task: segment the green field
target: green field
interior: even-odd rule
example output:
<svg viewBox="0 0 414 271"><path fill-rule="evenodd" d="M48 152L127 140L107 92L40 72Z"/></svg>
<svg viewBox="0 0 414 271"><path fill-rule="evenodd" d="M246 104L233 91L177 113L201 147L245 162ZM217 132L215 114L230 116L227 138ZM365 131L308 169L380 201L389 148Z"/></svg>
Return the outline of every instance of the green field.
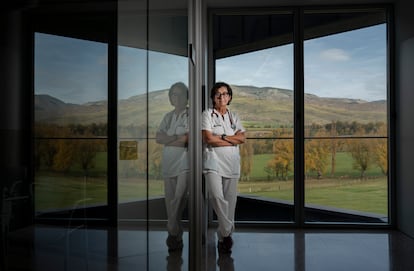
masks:
<svg viewBox="0 0 414 271"><path fill-rule="evenodd" d="M337 156L336 172L333 178L324 173L321 179L312 178L312 176L305 181L305 204L310 204L387 215L387 200L388 196L387 179L381 172L379 168L372 168L366 172L367 179L360 180L360 173L352 168L352 160L349 154L340 152ZM107 204L106 196L107 192L105 168L106 158L101 154L89 178L82 177L81 170L75 167L70 174L55 174L48 172L37 172L35 187L35 207L37 211L46 211L52 209L71 208L80 204L84 205ZM292 173L286 181L270 179L264 169L265 165L272 155L254 155L253 166L249 182L239 182L239 193L249 195L257 196L274 200L280 199L293 202L293 178ZM129 201L147 198L147 186L149 197L163 195L163 180L148 180L137 178L121 178L118 185L120 201ZM331 172L329 167L326 172Z"/></svg>
<svg viewBox="0 0 414 271"><path fill-rule="evenodd" d="M323 174L321 180L311 176L305 182L305 204L313 204L317 205L386 215L388 202L388 192L387 177L382 174L380 168L376 167L367 170L366 175L366 179L360 179L360 172L352 168L352 159L349 153L338 153L336 159L336 169L333 177L330 176L331 167L329 166L325 174ZM281 199L293 202L293 174L290 174L288 181L275 180L271 181L264 170L267 161L272 158L272 154L255 155L251 175L251 182L239 182L239 193L263 197L273 199Z"/></svg>
<svg viewBox="0 0 414 271"><path fill-rule="evenodd" d="M350 179L344 180L331 179L315 180L317 179L305 181L305 204L312 204L329 207L387 215L387 179L383 176L382 178L363 180L354 180ZM293 180L287 181L265 182L239 182L239 193L249 195L259 196L265 198L286 200L293 203Z"/></svg>
<svg viewBox="0 0 414 271"><path fill-rule="evenodd" d="M348 153L337 153L336 158L336 169L333 178L359 178L360 172L352 167L352 156ZM271 154L260 154L254 156L253 163L253 168L250 176L252 180L263 180L268 178L267 173L263 170L267 163L274 156ZM381 169L378 167L373 167L368 169L365 175L368 177L382 177ZM331 167L329 164L326 171L323 175L330 175ZM292 177L294 173L290 173L290 177Z"/></svg>

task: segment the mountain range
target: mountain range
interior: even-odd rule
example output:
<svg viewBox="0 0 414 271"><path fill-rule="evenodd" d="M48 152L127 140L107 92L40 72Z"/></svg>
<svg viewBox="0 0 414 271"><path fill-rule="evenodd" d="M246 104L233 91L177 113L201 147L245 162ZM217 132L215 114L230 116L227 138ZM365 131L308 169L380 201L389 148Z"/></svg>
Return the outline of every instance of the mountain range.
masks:
<svg viewBox="0 0 414 271"><path fill-rule="evenodd" d="M233 97L229 109L237 112L245 124L252 127L256 126L261 127L265 124L269 127L293 124L293 107L294 94L292 90L269 87L261 87L233 85ZM312 94L305 94L304 98L305 110L305 124L323 124L335 121L368 123L369 122L387 122L387 104L385 100L373 101L366 101L358 99L318 97ZM44 123L71 124L106 123L108 113L108 101L98 101L81 104L75 104L67 103L49 95L35 95L35 121ZM143 94L118 101L118 125L125 126L144 125L148 122L152 126L158 126L164 114L172 109L168 96L168 89Z"/></svg>

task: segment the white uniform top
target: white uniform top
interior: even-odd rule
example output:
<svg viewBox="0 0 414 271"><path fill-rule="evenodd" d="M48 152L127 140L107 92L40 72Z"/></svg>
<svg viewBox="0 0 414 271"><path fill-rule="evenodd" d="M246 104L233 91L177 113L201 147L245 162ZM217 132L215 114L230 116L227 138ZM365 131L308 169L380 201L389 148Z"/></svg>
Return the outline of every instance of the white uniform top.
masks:
<svg viewBox="0 0 414 271"><path fill-rule="evenodd" d="M164 178L174 177L189 171L188 153L186 147L168 146L164 146L163 151L161 164L162 166L162 173ZM159 129L160 132L165 132L168 136L179 135L183 135L189 131L188 122L188 109L186 109L177 115L174 111L167 113L162 120Z"/></svg>
<svg viewBox="0 0 414 271"><path fill-rule="evenodd" d="M203 149L203 172L215 172L221 176L228 178L240 178L240 161L239 146L234 146L214 147L204 144ZM214 109L209 109L204 111L202 115L202 130L206 130L212 132L213 135L220 135L225 134L229 136L234 135L238 130L245 132L238 115L228 110L226 114L223 116Z"/></svg>

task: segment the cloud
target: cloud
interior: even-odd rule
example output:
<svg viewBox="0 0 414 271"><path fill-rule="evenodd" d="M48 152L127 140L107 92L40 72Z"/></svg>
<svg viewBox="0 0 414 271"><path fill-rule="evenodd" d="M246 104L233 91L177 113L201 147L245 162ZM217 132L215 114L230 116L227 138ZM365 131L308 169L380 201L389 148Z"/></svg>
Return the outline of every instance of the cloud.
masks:
<svg viewBox="0 0 414 271"><path fill-rule="evenodd" d="M350 59L350 57L347 52L341 49L333 48L332 49L328 49L321 52L320 56L324 59L332 61L346 61Z"/></svg>
<svg viewBox="0 0 414 271"><path fill-rule="evenodd" d="M231 84L244 85L253 85L257 87L276 87L289 89L293 89L293 45L286 45L234 56L216 60L216 81L224 81Z"/></svg>

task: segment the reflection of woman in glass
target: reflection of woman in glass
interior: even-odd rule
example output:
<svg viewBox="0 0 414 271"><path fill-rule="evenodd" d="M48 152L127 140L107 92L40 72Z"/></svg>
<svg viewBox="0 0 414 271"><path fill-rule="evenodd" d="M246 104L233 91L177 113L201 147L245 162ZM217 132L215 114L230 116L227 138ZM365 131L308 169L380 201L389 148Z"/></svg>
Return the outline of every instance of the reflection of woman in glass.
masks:
<svg viewBox="0 0 414 271"><path fill-rule="evenodd" d="M164 145L162 159L162 172L164 180L165 194L165 200L168 219L167 227L168 231L168 237L166 241L169 251L182 249L183 245L182 237L183 231L181 221L182 213L185 207L186 201L188 183L188 173L189 169L187 152L188 130L188 110L187 106L188 100L188 89L183 83L179 82L172 85L169 91L169 98L171 105L176 108L165 115L156 134L156 142Z"/></svg>
<svg viewBox="0 0 414 271"><path fill-rule="evenodd" d="M226 107L230 104L233 95L231 87L228 84L220 82L215 84L212 89L210 96L213 104L213 108L204 111L202 117L202 130L204 146L204 160L203 171L212 205L218 219L218 249L220 253L231 253L233 242L231 235L234 230L234 219L237 196L237 185L240 174L240 163L239 144L245 143L245 131L237 114L231 111Z"/></svg>

